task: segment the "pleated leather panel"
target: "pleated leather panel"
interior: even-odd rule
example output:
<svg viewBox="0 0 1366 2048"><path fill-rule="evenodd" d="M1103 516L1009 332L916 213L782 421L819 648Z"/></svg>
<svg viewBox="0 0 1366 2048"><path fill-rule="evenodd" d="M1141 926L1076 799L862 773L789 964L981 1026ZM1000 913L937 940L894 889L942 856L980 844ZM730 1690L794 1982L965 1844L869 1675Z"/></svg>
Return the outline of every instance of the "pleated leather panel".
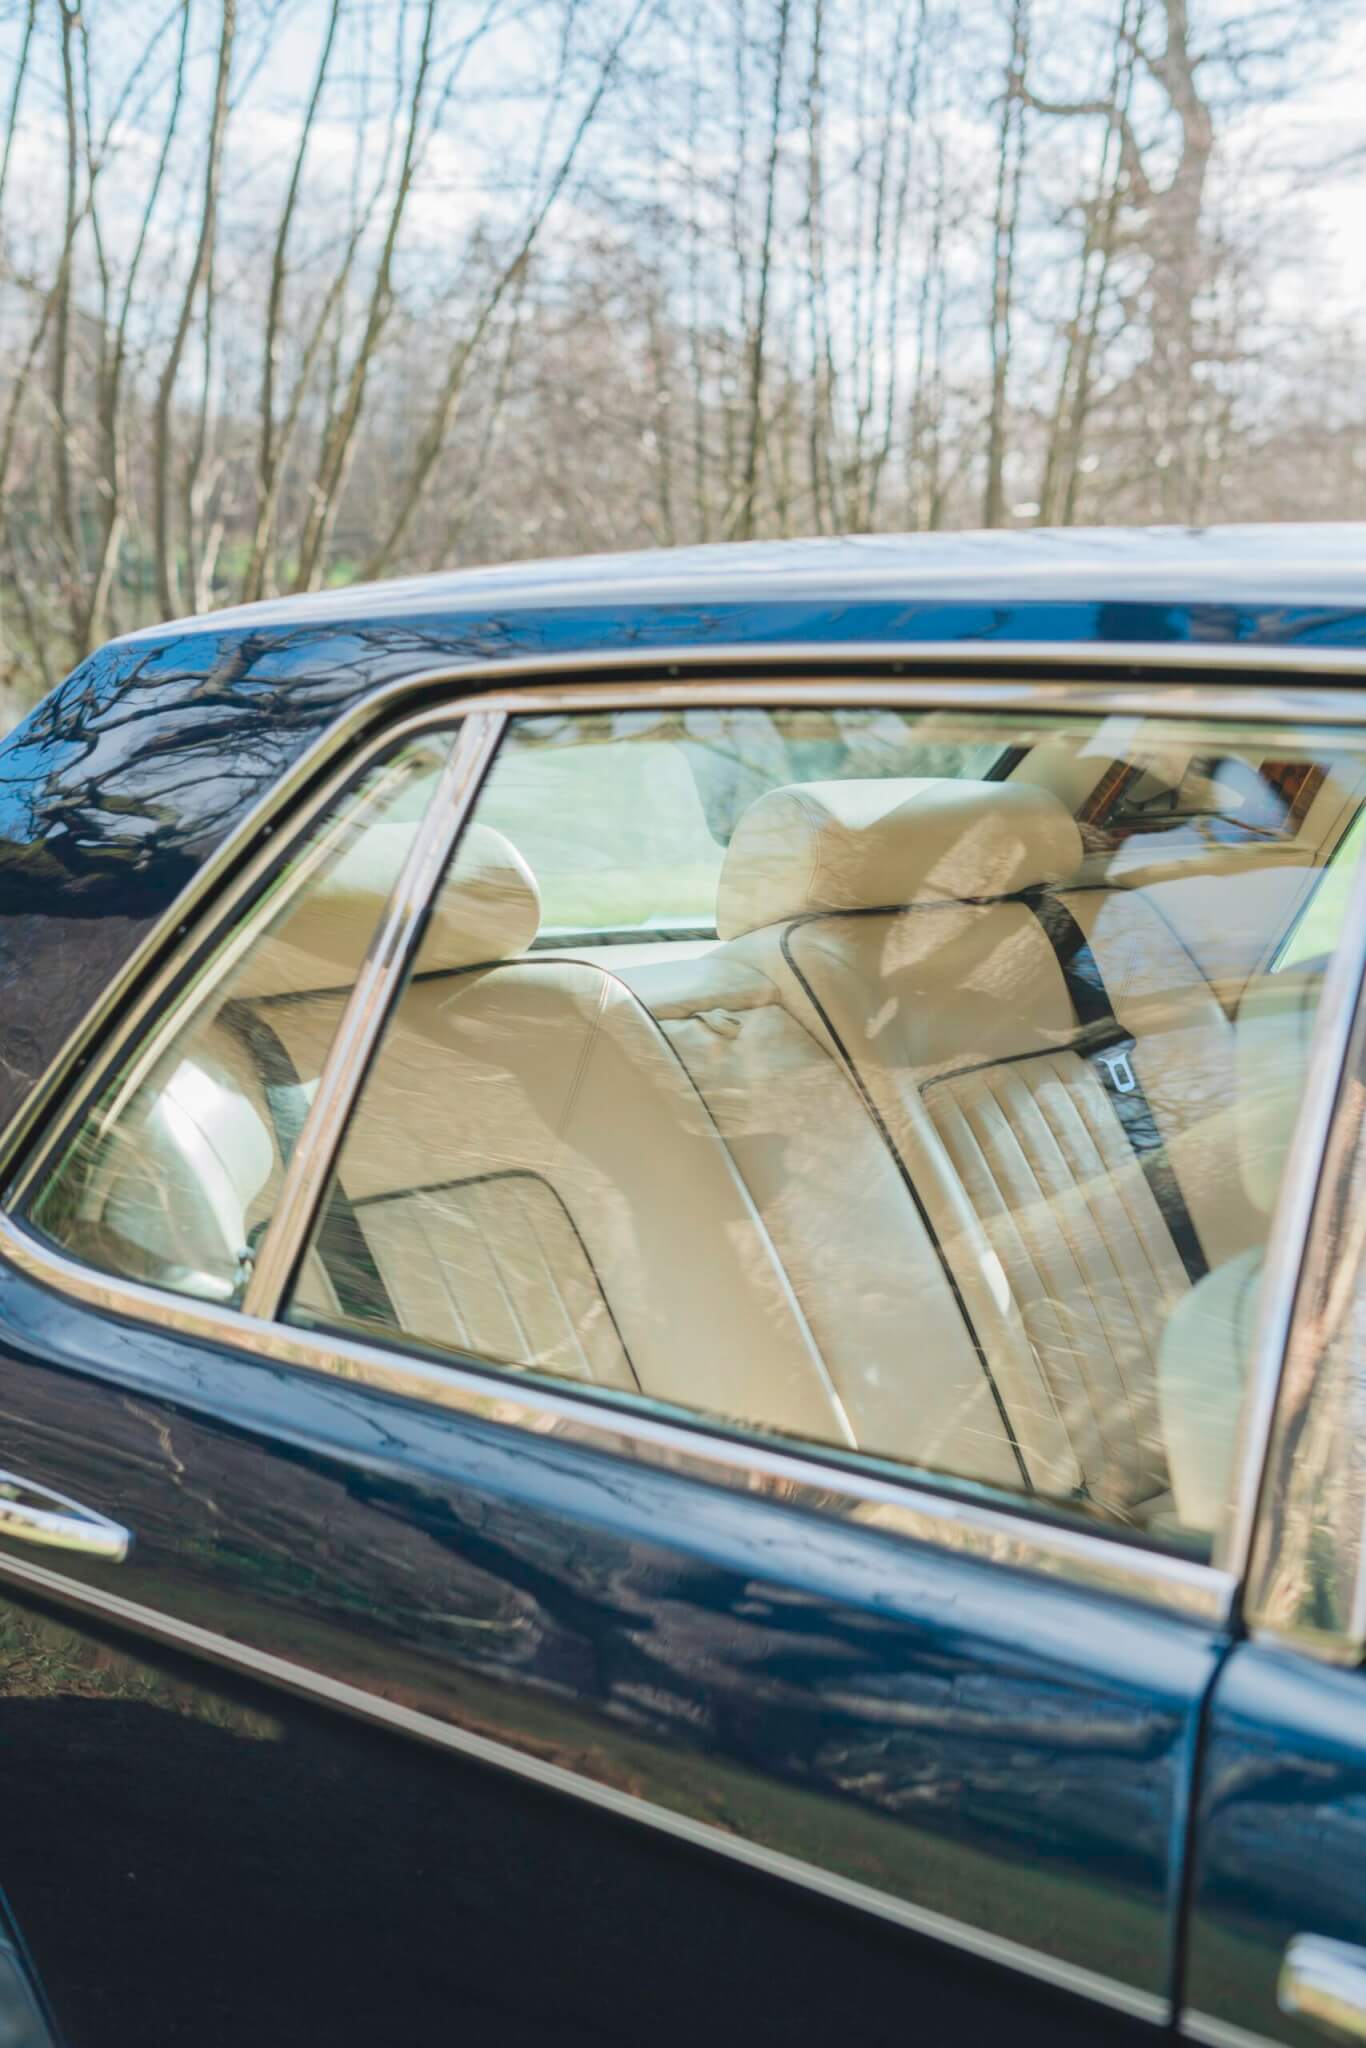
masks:
<svg viewBox="0 0 1366 2048"><path fill-rule="evenodd" d="M356 1216L404 1331L491 1362L533 1368L582 1383L632 1389L638 1384L589 1255L568 1213L547 1182L529 1173L508 1172L358 1205Z"/></svg>
<svg viewBox="0 0 1366 2048"><path fill-rule="evenodd" d="M924 1088L923 1100L975 1213L1001 1263L1032 1347L1068 1430L1089 1493L1121 1513L1163 1492L1168 1482L1156 1405L1156 1353L1166 1313L1189 1287L1161 1213L1102 1084L1089 1064L1074 1052L1057 1051L949 1075Z"/></svg>

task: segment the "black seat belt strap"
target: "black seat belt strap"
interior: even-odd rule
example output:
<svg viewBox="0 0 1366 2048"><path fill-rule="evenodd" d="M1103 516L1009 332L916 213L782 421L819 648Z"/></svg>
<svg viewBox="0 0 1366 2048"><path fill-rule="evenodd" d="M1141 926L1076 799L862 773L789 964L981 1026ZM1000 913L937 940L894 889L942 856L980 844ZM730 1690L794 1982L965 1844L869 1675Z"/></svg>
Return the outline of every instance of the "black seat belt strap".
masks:
<svg viewBox="0 0 1366 2048"><path fill-rule="evenodd" d="M1202 1279L1210 1269L1169 1158L1166 1146L1131 1059L1136 1041L1117 1021L1098 962L1082 930L1068 908L1054 896L1032 892L1023 899L1034 914L1053 949L1083 1036L1075 1048L1097 1073L1151 1189L1191 1284Z"/></svg>

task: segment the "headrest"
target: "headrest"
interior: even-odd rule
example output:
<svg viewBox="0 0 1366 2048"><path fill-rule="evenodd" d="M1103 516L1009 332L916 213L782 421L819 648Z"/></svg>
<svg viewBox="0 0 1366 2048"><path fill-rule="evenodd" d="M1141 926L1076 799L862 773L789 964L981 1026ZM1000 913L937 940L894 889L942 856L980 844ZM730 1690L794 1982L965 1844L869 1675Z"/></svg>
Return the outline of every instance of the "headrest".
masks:
<svg viewBox="0 0 1366 2048"><path fill-rule="evenodd" d="M728 849L718 888L717 931L723 940L810 912L835 912L929 901L991 899L1067 878L1081 862L1083 850L1079 829L1063 804L1047 790L1012 783L938 779L823 781L783 787L758 798L741 816Z"/></svg>
<svg viewBox="0 0 1366 2048"><path fill-rule="evenodd" d="M451 870L435 900L417 964L423 971L456 969L512 957L529 949L538 932L541 915L540 891L530 866L509 840L492 827L472 823L462 835Z"/></svg>
<svg viewBox="0 0 1366 2048"><path fill-rule="evenodd" d="M352 981L414 840L415 822L377 823L360 832L339 860L304 888L273 934L250 953L235 993L252 996L325 989ZM491 827L474 824L464 831L451 869L433 905L417 964L422 971L458 969L520 953L532 943L540 923L540 894L530 869L511 843Z"/></svg>
<svg viewBox="0 0 1366 2048"><path fill-rule="evenodd" d="M1239 1007L1235 1025L1239 1168L1248 1197L1264 1215L1272 1213L1307 1079L1312 1038L1323 981L1322 962L1261 977L1251 984Z"/></svg>

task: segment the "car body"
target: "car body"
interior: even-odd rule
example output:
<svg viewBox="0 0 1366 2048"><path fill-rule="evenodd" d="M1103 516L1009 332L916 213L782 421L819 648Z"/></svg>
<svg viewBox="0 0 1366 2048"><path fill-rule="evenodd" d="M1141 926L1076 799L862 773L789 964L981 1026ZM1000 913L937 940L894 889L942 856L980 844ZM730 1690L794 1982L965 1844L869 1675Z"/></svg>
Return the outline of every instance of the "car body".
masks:
<svg viewBox="0 0 1366 2048"><path fill-rule="evenodd" d="M115 641L64 682L0 747L0 1370L10 1507L0 1504L1 1887L32 2040L1313 2039L1323 2018L1366 2029L1366 1438L1360 1388L1364 899L1351 830L1366 801L1366 528L916 537L798 542L421 578L224 612ZM1031 1061L1083 1062L1057 1071L1098 1136L1098 1165L1036 1176L1014 1207L961 1149L943 1080L968 1121L1012 1116ZM238 1052L193 1050L246 1004L251 1096L277 1157L252 1168ZM932 1458L915 1434L966 1328L971 1427L947 1413ZM914 1360L916 1412L860 1359L899 1324ZM1099 1448L1078 1450L1062 1367L1086 1381ZM522 1335L481 1338L471 1302L494 1284ZM836 1424L790 1393L791 1327ZM1021 1144L1060 1100L1054 1076L1019 1110ZM765 1004L755 1066L717 1067ZM938 1033L930 1052L882 1055L887 1032ZM1088 1374L1139 1415L1130 1446ZM1167 1201L1201 1220L1194 1266ZM459 1335L432 1333L434 1272ZM542 1341L531 1321L553 1299L567 1329Z"/></svg>

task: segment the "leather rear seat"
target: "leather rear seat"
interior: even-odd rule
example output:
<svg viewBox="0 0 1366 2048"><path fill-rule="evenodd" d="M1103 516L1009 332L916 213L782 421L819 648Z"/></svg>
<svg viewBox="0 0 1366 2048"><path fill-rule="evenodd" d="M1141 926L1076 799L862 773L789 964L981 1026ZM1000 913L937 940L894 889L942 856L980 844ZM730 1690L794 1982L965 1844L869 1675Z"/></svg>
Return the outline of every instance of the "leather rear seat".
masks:
<svg viewBox="0 0 1366 2048"><path fill-rule="evenodd" d="M764 1224L695 1086L650 1013L617 976L591 963L542 955L502 960L490 955L525 952L536 932L540 904L530 871L501 834L476 826L467 835L341 1158L340 1178L354 1223L355 1257L303 1276L298 1300L306 1310L331 1316L336 1292L364 1293L363 1262L373 1263L372 1322L390 1317L409 1334L487 1358L605 1386L634 1387L661 1399L827 1441L853 1442L851 1428ZM316 1036L331 1029L320 998L276 1005L272 1022L292 1052L309 1059Z"/></svg>
<svg viewBox="0 0 1366 2048"><path fill-rule="evenodd" d="M925 1285L934 1260L958 1301L1030 1482L1053 1495L1081 1490L1111 1511L1143 1521L1168 1505L1168 1468L1156 1406L1156 1344L1167 1311L1191 1286L1174 1239L1102 1077L1076 1048L1079 1021L1055 950L1024 892L1064 883L1082 861L1080 834L1066 809L1046 792L1008 785L937 781L804 784L765 795L740 820L722 872L717 916L724 947L678 971L644 969L631 977L691 1064L756 1193L842 1390L860 1375L896 1389L904 1411L895 1449L956 1472L983 1472L984 1432L960 1345L943 1333L942 1290ZM1257 1226L1245 1201L1225 1202L1221 1161L1202 1157L1210 1114L1233 1100L1231 1025L1178 942L1142 901L1096 889L1057 893L1094 948L1119 1021L1134 1037L1131 1057L1197 1227L1225 1257L1246 1244ZM828 1140L762 1055L749 1012L772 1013L770 1039L797 1025L855 1081L871 1123ZM877 1127L904 1175L896 1201L867 1137ZM789 1229L780 1211L811 1200L811 1219ZM820 1215L837 1248L820 1264ZM742 1073L739 1047L748 1032L752 1053ZM730 1043L729 1071L714 1047ZM733 1000L748 975L748 1003Z"/></svg>
<svg viewBox="0 0 1366 2048"><path fill-rule="evenodd" d="M488 827L469 832L341 1167L353 1249L305 1273L301 1304L328 1318L368 1294L370 1318L481 1356L660 1398L998 1483L1089 1495L1112 1511L1147 1520L1167 1506L1168 1467L1156 1405L1156 1342L1168 1310L1190 1290L1172 1235L1096 1068L1075 1049L1079 1024L1053 947L1022 892L1050 884L1090 943L1210 1261L1242 1251L1262 1225L1248 1201L1230 1198L1208 1119L1232 1101L1231 1026L1179 943L1139 896L1059 888L1082 859L1076 825L1054 797L1008 784L845 782L776 790L745 813L725 861L717 915L724 943L703 956L613 972L593 962L524 955L539 921L535 884L519 855ZM312 1073L336 1023L337 995L263 991L260 1009L294 1061ZM434 1087L452 1114L431 1118Z"/></svg>

